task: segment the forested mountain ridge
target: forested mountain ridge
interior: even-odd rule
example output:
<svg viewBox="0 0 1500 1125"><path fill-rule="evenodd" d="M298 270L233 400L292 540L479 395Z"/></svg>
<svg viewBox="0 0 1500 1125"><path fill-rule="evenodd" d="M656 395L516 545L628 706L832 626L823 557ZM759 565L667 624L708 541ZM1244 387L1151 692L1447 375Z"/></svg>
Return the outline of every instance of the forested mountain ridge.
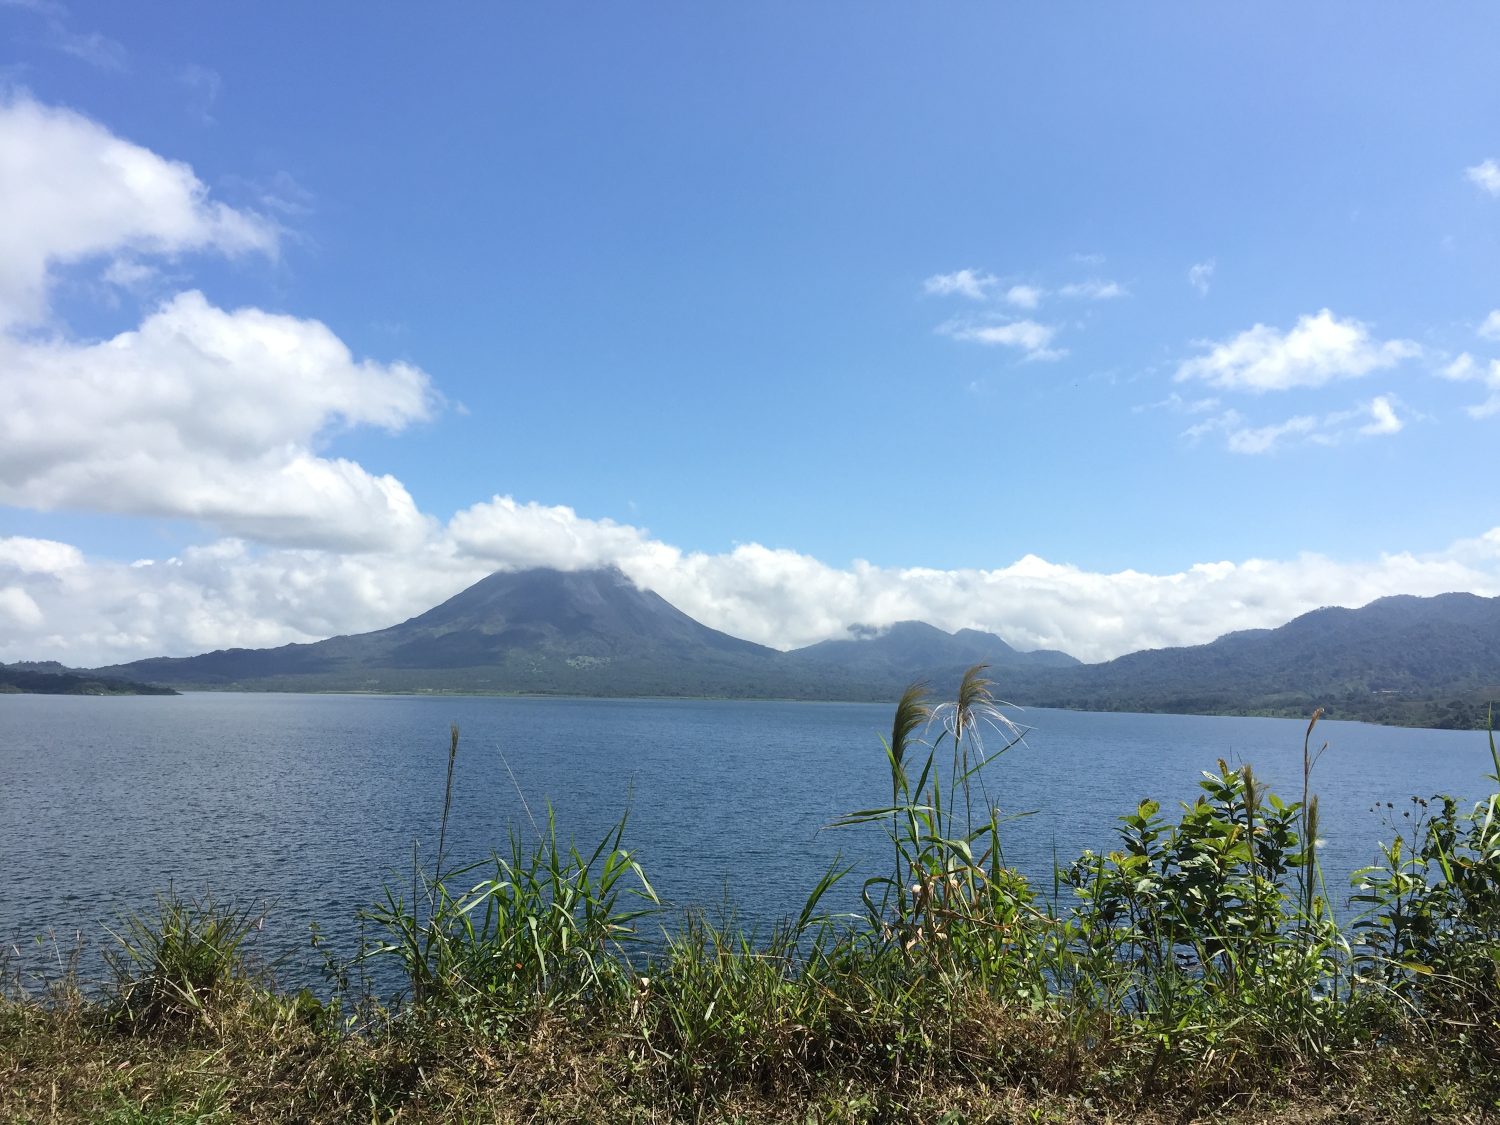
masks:
<svg viewBox="0 0 1500 1125"><path fill-rule="evenodd" d="M1303 714L1324 706L1331 716L1434 725L1474 726L1482 719L1487 701L1500 695L1500 599L1451 592L1437 597L1392 596L1357 609L1328 607L1306 613L1278 628L1233 632L1204 645L1135 652L1106 663L1061 670L1042 680L1028 679L1020 693L1035 704L1088 709L1289 714Z"/></svg>
<svg viewBox="0 0 1500 1125"><path fill-rule="evenodd" d="M1135 652L1108 662L1087 666L1060 652L1018 652L997 635L967 628L954 634L914 620L878 629L855 627L849 636L784 653L708 628L612 568L571 573L543 569L493 574L432 609L384 630L271 649L217 651L194 657L143 660L90 673L199 689L518 692L613 696L701 696L885 701L913 680L926 679L941 693L971 664L988 664L999 693L1018 704L1104 710L1304 715L1321 706L1333 717L1442 726L1482 726L1487 701L1500 695L1500 599L1461 593L1383 598L1360 609L1323 608L1275 628L1229 633L1208 644Z"/></svg>
<svg viewBox="0 0 1500 1125"><path fill-rule="evenodd" d="M902 621L882 629L855 625L848 638L829 640L787 653L786 658L813 673L836 673L869 683L904 684L926 678L940 682L957 681L965 669L976 664L988 665L991 676L1000 677L1014 671L1076 666L1080 662L1065 653L1047 650L1020 653L995 634L967 628L951 634L921 621Z"/></svg>

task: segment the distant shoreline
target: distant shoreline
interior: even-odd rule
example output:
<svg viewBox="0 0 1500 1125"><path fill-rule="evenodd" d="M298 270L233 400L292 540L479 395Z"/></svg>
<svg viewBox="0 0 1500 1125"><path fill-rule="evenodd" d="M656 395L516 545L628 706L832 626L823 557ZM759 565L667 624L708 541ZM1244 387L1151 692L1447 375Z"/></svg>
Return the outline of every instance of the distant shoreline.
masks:
<svg viewBox="0 0 1500 1125"><path fill-rule="evenodd" d="M865 698L818 698L764 695L666 694L617 694L459 689L300 689L283 686L265 687L179 685L175 688L148 684L128 684L142 690L90 691L32 691L12 688L0 681L0 695L14 694L87 695L95 697L189 695L208 694L334 696L363 697L552 699L582 701L792 703L836 705L888 705L894 699L874 692ZM1289 708L1227 708L1208 710L1075 706L1046 702L1014 704L1019 710L1055 710L1097 714L1174 715L1213 718L1262 718L1308 720L1312 711ZM1453 730L1488 730L1486 709L1479 708L1473 725L1411 721L1402 721L1400 717L1383 718L1357 713L1342 713L1335 705L1324 709L1323 720L1408 729ZM1463 702L1444 700L1413 700L1418 707L1437 708Z"/></svg>

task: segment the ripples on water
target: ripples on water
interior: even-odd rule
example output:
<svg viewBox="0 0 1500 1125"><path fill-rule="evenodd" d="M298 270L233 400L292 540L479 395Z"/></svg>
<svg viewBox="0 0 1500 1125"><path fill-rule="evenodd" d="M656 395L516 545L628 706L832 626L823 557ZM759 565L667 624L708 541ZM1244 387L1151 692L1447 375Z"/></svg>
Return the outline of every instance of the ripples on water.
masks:
<svg viewBox="0 0 1500 1125"><path fill-rule="evenodd" d="M628 808L627 840L661 896L679 907L734 905L744 923L763 927L798 910L817 876L841 852L857 869L828 901L837 909L856 910L860 880L880 870L883 838L875 828L825 830L839 814L889 802L889 784L879 740L889 729L892 707L860 704L198 693L174 698L0 696L0 938L20 946L28 965L42 957L31 937L49 931L101 939L101 924L166 888L271 904L261 952L291 956L283 976L305 980L314 963L305 938L314 919L336 947L353 951L356 911L378 898L384 877L409 887L413 842L430 858L441 813L450 721L462 728L447 849L454 862L484 857L514 830L532 832L521 794L540 823L550 800L561 831L591 848ZM1007 812L1035 812L1007 829L1007 858L1051 894L1053 858L1066 862L1086 847L1109 847L1115 820L1143 798L1191 799L1201 770L1247 762L1287 800L1300 794L1303 722L1292 720L1032 711L1017 716L1035 729L989 773L989 790ZM1374 861L1412 794L1452 793L1469 801L1484 793L1490 761L1485 735L1328 722L1317 727L1315 744L1330 743L1313 779L1323 814L1324 862L1330 893L1341 899L1351 871Z"/></svg>

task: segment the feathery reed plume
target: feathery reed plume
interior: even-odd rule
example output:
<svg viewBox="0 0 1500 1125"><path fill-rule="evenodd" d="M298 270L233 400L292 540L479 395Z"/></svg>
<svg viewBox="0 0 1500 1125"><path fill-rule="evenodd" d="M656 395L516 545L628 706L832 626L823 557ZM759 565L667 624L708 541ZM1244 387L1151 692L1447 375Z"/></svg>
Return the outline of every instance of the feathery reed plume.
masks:
<svg viewBox="0 0 1500 1125"><path fill-rule="evenodd" d="M1026 731L1002 711L1001 706L1015 706L995 698L990 689L993 682L983 675L989 665L978 664L969 668L962 678L956 698L933 709L930 721L940 724L953 741L953 759L950 785L963 790L966 818L972 823L973 817L969 779L977 774L981 792L987 805L989 800L982 769L989 758L1004 752L1023 740ZM986 749L983 732L986 725L1006 739L1005 745L992 754Z"/></svg>
<svg viewBox="0 0 1500 1125"><path fill-rule="evenodd" d="M1324 709L1320 707L1313 712L1304 736L1302 802L1302 826L1304 863L1301 868L1301 902L1304 920L1310 922L1314 903L1318 821L1317 798L1310 794L1310 778L1313 767L1328 747L1326 741L1315 754L1310 752L1310 737L1317 723L1324 713Z"/></svg>
<svg viewBox="0 0 1500 1125"><path fill-rule="evenodd" d="M989 666L978 664L967 669L960 684L952 715L951 729L955 739L961 739L972 719L976 717L982 708L994 706L994 698L989 689L992 682L982 674Z"/></svg>
<svg viewBox="0 0 1500 1125"><path fill-rule="evenodd" d="M932 714L926 699L927 683L922 681L909 685L903 693L895 711L891 739L886 749L893 768L893 786L898 776L905 782L904 763L908 742L915 730L927 722Z"/></svg>

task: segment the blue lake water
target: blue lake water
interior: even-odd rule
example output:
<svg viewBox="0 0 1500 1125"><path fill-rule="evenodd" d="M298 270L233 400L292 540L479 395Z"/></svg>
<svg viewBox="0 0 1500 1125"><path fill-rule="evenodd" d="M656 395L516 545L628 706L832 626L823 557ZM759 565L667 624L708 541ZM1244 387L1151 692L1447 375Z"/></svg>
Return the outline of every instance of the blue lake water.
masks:
<svg viewBox="0 0 1500 1125"><path fill-rule="evenodd" d="M413 842L430 861L442 808L450 722L462 729L447 850L455 861L485 856L553 804L561 832L591 846L629 808L627 839L661 896L679 907L734 904L745 922L763 925L797 911L814 880L840 852L858 868L831 901L836 908L855 909L860 878L877 872L886 853L878 828L826 829L842 813L888 802L889 784L879 738L889 730L891 707L865 704L201 693L175 697L0 696L0 936L28 965L49 955L37 933L102 940L102 924L166 888L270 905L261 955L291 954L289 976L307 973L309 922L352 953L356 910L373 902L392 875L409 889ZM1110 845L1115 820L1149 795L1169 804L1193 796L1201 770L1246 762L1289 800L1299 794L1304 723L1294 720L1031 711L1016 713L1033 731L992 767L987 787L1005 811L1034 813L1009 825L1006 859L1051 888L1052 861ZM1323 860L1331 893L1344 898L1350 872L1373 861L1413 796L1447 791L1470 801L1488 792L1489 751L1485 735L1328 722L1318 725L1314 745L1330 744L1313 778L1323 811Z"/></svg>

